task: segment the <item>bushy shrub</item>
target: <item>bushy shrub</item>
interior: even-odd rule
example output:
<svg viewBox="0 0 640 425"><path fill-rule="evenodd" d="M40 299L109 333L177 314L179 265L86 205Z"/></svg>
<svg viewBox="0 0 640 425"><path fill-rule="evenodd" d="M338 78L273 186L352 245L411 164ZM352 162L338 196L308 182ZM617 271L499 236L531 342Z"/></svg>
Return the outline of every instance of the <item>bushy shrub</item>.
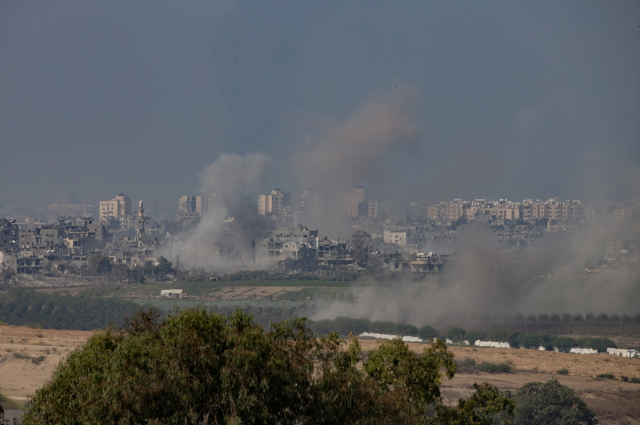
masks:
<svg viewBox="0 0 640 425"><path fill-rule="evenodd" d="M609 373L605 373L601 374L597 374L595 379L598 380L615 380L615 376L613 374Z"/></svg>
<svg viewBox="0 0 640 425"><path fill-rule="evenodd" d="M543 384L538 382L527 383L517 391L514 397L517 409L512 424L517 425L543 424L548 425L592 425L598 423L595 414L587 408L586 404L583 400L576 396L574 390L561 384L554 379Z"/></svg>
<svg viewBox="0 0 640 425"><path fill-rule="evenodd" d="M547 314L539 314L538 317L538 323L542 324L546 324L549 323L550 318L549 317Z"/></svg>
<svg viewBox="0 0 640 425"><path fill-rule="evenodd" d="M572 318L571 314L566 313L562 315L562 322L565 323L570 323L572 322Z"/></svg>
<svg viewBox="0 0 640 425"><path fill-rule="evenodd" d="M568 337L556 337L553 341L553 345L561 352L567 353L570 352L571 348L573 348L577 346L576 340L572 338Z"/></svg>
<svg viewBox="0 0 640 425"><path fill-rule="evenodd" d="M484 362L478 365L478 369L483 372L490 373L513 373L513 367L507 363L498 363Z"/></svg>
<svg viewBox="0 0 640 425"><path fill-rule="evenodd" d="M520 342L522 334L519 332L513 332L509 337L509 343L511 348L518 348L521 346Z"/></svg>
<svg viewBox="0 0 640 425"><path fill-rule="evenodd" d="M521 336L519 341L519 345L524 348L533 349L538 348L540 345L540 337L538 334L530 333L526 333Z"/></svg>
<svg viewBox="0 0 640 425"><path fill-rule="evenodd" d="M559 323L561 320L560 316L557 314L552 314L550 317L550 321L553 323Z"/></svg>
<svg viewBox="0 0 640 425"><path fill-rule="evenodd" d="M584 321L582 314L575 314L573 317L573 321L576 322L580 322Z"/></svg>
<svg viewBox="0 0 640 425"><path fill-rule="evenodd" d="M569 370L566 368L562 368L558 370L555 372L559 375L563 375L565 376L569 374Z"/></svg>
<svg viewBox="0 0 640 425"><path fill-rule="evenodd" d="M589 348L597 350L599 352L606 352L607 348L617 348L617 345L611 340L607 338L598 338L584 337L576 340L577 347L584 348Z"/></svg>
<svg viewBox="0 0 640 425"><path fill-rule="evenodd" d="M418 331L418 337L425 341L428 341L439 336L439 331L438 331L434 328L428 325L426 325L421 327Z"/></svg>

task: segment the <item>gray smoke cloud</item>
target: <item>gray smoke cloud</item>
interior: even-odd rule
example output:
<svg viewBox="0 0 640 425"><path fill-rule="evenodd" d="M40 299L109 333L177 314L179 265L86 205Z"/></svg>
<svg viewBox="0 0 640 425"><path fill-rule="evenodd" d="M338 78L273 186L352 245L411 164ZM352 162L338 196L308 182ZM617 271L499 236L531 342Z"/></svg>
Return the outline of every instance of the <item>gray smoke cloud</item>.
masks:
<svg viewBox="0 0 640 425"><path fill-rule="evenodd" d="M205 169L201 175L201 194L208 197L214 194L217 201L228 207L237 202L241 196L258 188L272 163L272 159L267 155L260 153L253 153L241 156L241 155L225 153L217 158L212 164Z"/></svg>
<svg viewBox="0 0 640 425"><path fill-rule="evenodd" d="M248 229L240 228L241 237L229 237L223 234L224 222L228 217L233 206L237 205L242 197L252 193L259 188L270 168L272 161L269 156L259 153L243 155L225 153L221 155L201 173L201 196L208 198L214 196L206 213L201 218L196 228L183 239L173 241L170 248L164 248L159 254L176 258L177 254L186 269L194 268L203 269L208 272L224 272L231 271L241 265L252 264L251 235L246 234ZM260 220L244 218L242 225L250 222L253 233L260 233ZM261 266L261 258L257 258L257 267Z"/></svg>
<svg viewBox="0 0 640 425"><path fill-rule="evenodd" d="M312 319L333 319L339 316L408 323L418 326L427 324L444 327L456 324L478 325L460 318L472 319L473 315L563 313L582 313L637 314L640 303L640 282L637 267L614 274L598 274L585 272L585 261L598 258L598 244L604 227L598 225L578 236L545 240L545 245L526 251L508 251L488 237L487 230L479 225L463 227L458 242L458 251L444 276L418 283L408 280L387 282L353 290L356 303L336 302L319 306Z"/></svg>
<svg viewBox="0 0 640 425"><path fill-rule="evenodd" d="M380 161L395 150L407 149L417 142L418 132L415 116L419 109L418 94L414 88L399 84L392 92L372 97L343 122L324 124L319 137L310 136L306 142L302 144L292 158L297 183L301 189L312 189L314 194L320 198L319 206L314 212L312 225L321 229L331 228L336 229L344 226L339 207L340 191L351 189L355 186L362 185L365 180L380 178Z"/></svg>

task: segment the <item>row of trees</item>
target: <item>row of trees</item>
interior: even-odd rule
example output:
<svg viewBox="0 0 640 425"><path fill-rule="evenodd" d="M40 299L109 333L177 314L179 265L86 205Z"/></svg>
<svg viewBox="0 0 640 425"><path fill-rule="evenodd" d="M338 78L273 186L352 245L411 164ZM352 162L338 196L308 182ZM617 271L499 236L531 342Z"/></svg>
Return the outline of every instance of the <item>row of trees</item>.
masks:
<svg viewBox="0 0 640 425"><path fill-rule="evenodd" d="M0 320L10 325L23 326L35 326L54 329L69 329L88 330L105 328L111 323L122 324L125 317L134 315L139 307L134 303L114 298L95 298L52 294L48 294L20 288L10 290L4 293L0 293Z"/></svg>
<svg viewBox="0 0 640 425"><path fill-rule="evenodd" d="M118 280L139 283L144 283L146 277L161 278L176 272L172 263L165 258L161 256L158 260L157 264L148 259L144 264L133 267L129 267L123 263L113 263L108 256L101 253L94 253L89 256L87 260L88 270L95 275L108 276Z"/></svg>
<svg viewBox="0 0 640 425"><path fill-rule="evenodd" d="M180 312L160 321L156 312L140 312L122 328L110 328L90 338L84 347L73 352L59 367L50 382L37 392L23 419L24 425L57 423L78 424L119 423L180 424L239 424L246 423L279 424L492 424L511 422L518 425L535 423L556 424L596 424L595 416L571 390L555 381L525 384L513 397L486 383L473 385L475 393L452 406L444 404L440 389L443 379L454 377L457 367L452 354L441 341L436 341L417 355L399 340L392 340L365 354L355 338L348 346L336 333L317 338L302 319L275 324L268 331L252 321L252 317L239 310L227 317L195 309Z"/></svg>
<svg viewBox="0 0 640 425"><path fill-rule="evenodd" d="M529 333L523 332L515 332L504 329L489 331L475 331L467 332L459 327L454 327L443 333L428 325L418 328L412 325L392 322L371 321L366 319L357 319L345 317L339 317L332 320L310 321L309 326L316 332L326 334L332 331L337 331L344 335L351 333L358 334L366 332L406 336L416 336L426 341L436 338L448 339L456 343L461 343L465 340L472 344L477 340L500 342L508 342L512 348L532 348L536 349L543 345L548 351L557 348L561 351L566 352L575 347L596 349L600 352L605 352L607 348L617 348L616 344L610 339L585 337L576 339L557 336L542 332Z"/></svg>

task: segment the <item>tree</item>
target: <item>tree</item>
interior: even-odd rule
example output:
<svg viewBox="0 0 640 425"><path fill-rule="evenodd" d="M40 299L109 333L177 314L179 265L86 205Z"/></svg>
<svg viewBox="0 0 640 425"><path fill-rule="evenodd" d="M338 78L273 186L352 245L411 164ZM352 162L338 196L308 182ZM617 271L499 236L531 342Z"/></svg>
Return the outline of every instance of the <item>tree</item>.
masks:
<svg viewBox="0 0 640 425"><path fill-rule="evenodd" d="M94 253L89 256L87 260L90 268L92 271L98 274L102 274L110 272L112 264L108 256L100 253Z"/></svg>
<svg viewBox="0 0 640 425"><path fill-rule="evenodd" d="M466 331L463 329L458 327L454 327L454 328L449 329L445 335L446 338L451 340L455 343L461 343L464 339L466 335Z"/></svg>
<svg viewBox="0 0 640 425"><path fill-rule="evenodd" d="M527 383L516 392L515 399L517 410L512 425L534 424L557 425L589 425L598 423L594 413L588 409L584 401L574 394L574 390L561 384L555 380L551 380L543 384L539 382Z"/></svg>
<svg viewBox="0 0 640 425"><path fill-rule="evenodd" d="M358 266L362 267L366 267L368 263L369 257L369 251L371 238L369 234L361 230L357 230L352 236L351 242L353 249L353 255L357 262Z"/></svg>
<svg viewBox="0 0 640 425"><path fill-rule="evenodd" d="M75 351L59 366L50 382L37 392L22 424L75 423L235 424L246 423L277 424L435 424L455 417L459 421L446 423L489 424L486 419L501 411L513 412L513 402L489 385L479 386L471 398L453 407L444 406L440 388L443 374L451 380L457 370L453 355L442 341L437 341L417 356L399 339L388 341L365 356L354 336L347 348L335 332L319 339L307 328L305 318L274 324L268 331L253 322L252 317L239 310L227 317L200 309L180 311L159 322L157 313L141 311L122 328L110 328L90 338L84 347Z"/></svg>
<svg viewBox="0 0 640 425"><path fill-rule="evenodd" d="M418 332L418 335L422 340L427 341L438 337L439 336L439 332L434 328L428 325L424 325L426 326L421 327Z"/></svg>
<svg viewBox="0 0 640 425"><path fill-rule="evenodd" d="M158 260L157 270L163 273L168 274L173 272L172 263L165 258L165 257L161 256Z"/></svg>

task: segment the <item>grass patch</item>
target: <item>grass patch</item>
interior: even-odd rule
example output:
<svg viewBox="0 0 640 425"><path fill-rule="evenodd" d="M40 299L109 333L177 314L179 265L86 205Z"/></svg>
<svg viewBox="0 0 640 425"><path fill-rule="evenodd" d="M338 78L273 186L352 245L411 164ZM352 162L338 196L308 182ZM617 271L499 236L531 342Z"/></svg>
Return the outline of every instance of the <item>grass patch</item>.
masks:
<svg viewBox="0 0 640 425"><path fill-rule="evenodd" d="M640 384L640 378L639 378L635 376L634 376L629 379L630 384L631 383L635 383Z"/></svg>
<svg viewBox="0 0 640 425"><path fill-rule="evenodd" d="M511 373L514 371L512 366L507 363L499 363L483 362L477 366L480 371L488 373Z"/></svg>
<svg viewBox="0 0 640 425"><path fill-rule="evenodd" d="M569 370L566 368L562 368L558 370L555 372L559 375L563 375L564 376L569 375Z"/></svg>

